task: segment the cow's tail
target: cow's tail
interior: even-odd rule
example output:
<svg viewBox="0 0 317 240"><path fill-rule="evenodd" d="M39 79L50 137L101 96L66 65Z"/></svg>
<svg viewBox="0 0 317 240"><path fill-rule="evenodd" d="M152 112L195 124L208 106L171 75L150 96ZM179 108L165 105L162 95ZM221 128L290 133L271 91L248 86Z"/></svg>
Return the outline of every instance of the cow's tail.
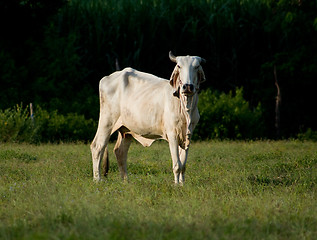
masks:
<svg viewBox="0 0 317 240"><path fill-rule="evenodd" d="M109 158L108 151L108 147L106 147L105 150L102 161L102 168L103 174L106 178L107 177L109 169Z"/></svg>

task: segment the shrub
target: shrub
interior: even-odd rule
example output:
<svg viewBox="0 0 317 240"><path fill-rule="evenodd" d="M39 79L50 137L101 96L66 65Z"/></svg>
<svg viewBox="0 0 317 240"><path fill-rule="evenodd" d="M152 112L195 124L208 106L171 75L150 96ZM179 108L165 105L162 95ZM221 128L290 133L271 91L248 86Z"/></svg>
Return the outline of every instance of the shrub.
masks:
<svg viewBox="0 0 317 240"><path fill-rule="evenodd" d="M11 141L24 141L28 139L33 137L33 132L31 127L32 123L31 125L32 120L27 116L29 116L29 112L27 108L23 109L22 104L21 105L17 105L13 108L8 109L4 110L5 111L0 110L0 141L6 142Z"/></svg>
<svg viewBox="0 0 317 240"><path fill-rule="evenodd" d="M57 110L50 112L38 106L35 109L34 119L30 119L30 112L28 107L23 108L22 104L5 110L0 110L0 142L30 142L28 143L71 141L92 141L97 127L97 122L91 119L86 119L83 115L79 115L75 113L69 113L66 115L59 114ZM230 90L229 94L221 93L208 89L201 92L198 106L201 117L197 127L194 133L193 139L208 139L212 138L227 139L251 139L263 136L264 126L262 115L262 111L260 103L256 108L251 109L248 102L243 97L243 88L237 88L233 94Z"/></svg>
<svg viewBox="0 0 317 240"><path fill-rule="evenodd" d="M91 119L86 120L84 116L73 113L69 113L65 116L58 113L57 111L49 112L38 106L33 119L30 118L29 110L28 106L24 109L22 105L17 105L16 107L4 110L5 111L0 110L0 142L27 142L31 143L46 142L75 141L91 141L94 135L97 126L95 121Z"/></svg>
<svg viewBox="0 0 317 240"><path fill-rule="evenodd" d="M91 119L87 120L83 115L79 115L74 113L68 113L66 116L58 114L58 112L54 111L49 114L46 110L41 110L40 113L35 119L38 124L40 128L40 132L42 132L42 141L50 141L54 142L63 141L89 141L93 138L96 128L96 123Z"/></svg>
<svg viewBox="0 0 317 240"><path fill-rule="evenodd" d="M310 128L309 128L304 132L302 132L297 135L297 138L300 140L305 141L303 140L317 141L317 131L315 131Z"/></svg>
<svg viewBox="0 0 317 240"><path fill-rule="evenodd" d="M263 136L264 126L262 115L261 104L259 103L257 107L253 109L251 109L248 102L243 98L243 88L236 88L234 95L230 90L229 94L221 93L208 89L201 92L198 105L201 117L194 134L194 139L218 138L221 139L252 139Z"/></svg>

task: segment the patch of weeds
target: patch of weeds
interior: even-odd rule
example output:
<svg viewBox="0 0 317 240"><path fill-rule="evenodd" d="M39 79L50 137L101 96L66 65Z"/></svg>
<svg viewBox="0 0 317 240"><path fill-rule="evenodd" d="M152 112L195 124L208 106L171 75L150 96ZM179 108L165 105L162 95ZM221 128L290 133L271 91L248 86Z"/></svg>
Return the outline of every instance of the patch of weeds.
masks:
<svg viewBox="0 0 317 240"><path fill-rule="evenodd" d="M25 169L20 168L4 167L3 169L3 173L0 173L0 175L5 182L20 181L26 181L31 179L30 174L24 170Z"/></svg>
<svg viewBox="0 0 317 240"><path fill-rule="evenodd" d="M288 186L293 184L297 181L295 179L291 179L283 176L274 176L256 175L251 175L247 178L250 183L254 185L266 185L264 186L272 185L276 186L281 185Z"/></svg>
<svg viewBox="0 0 317 240"><path fill-rule="evenodd" d="M5 150L0 152L0 158L4 160L18 160L27 163L33 162L37 160L37 157L33 155L27 153L23 153L17 152L13 150Z"/></svg>
<svg viewBox="0 0 317 240"><path fill-rule="evenodd" d="M271 185L276 186L280 185L284 186L297 185L302 185L310 188L316 186L316 178L312 175L314 175L313 170L313 163L311 159L307 160L307 158L303 158L293 162L279 162L272 165L268 165L260 172L256 174L252 174L248 176L248 180L251 184L256 185Z"/></svg>
<svg viewBox="0 0 317 240"><path fill-rule="evenodd" d="M54 222L59 224L59 223L65 226L70 225L74 223L74 220L72 216L66 213L63 212L61 213L55 218Z"/></svg>
<svg viewBox="0 0 317 240"><path fill-rule="evenodd" d="M134 162L135 163L131 163L128 168L128 172L132 174L150 175L154 175L155 176L160 173L161 173L160 169L158 169L154 167L149 164L142 164Z"/></svg>
<svg viewBox="0 0 317 240"><path fill-rule="evenodd" d="M247 157L247 161L248 160L252 162L265 162L269 161L276 160L280 159L282 156L283 155L279 152L274 152L276 153L271 152L267 152L265 153L261 153L253 154Z"/></svg>

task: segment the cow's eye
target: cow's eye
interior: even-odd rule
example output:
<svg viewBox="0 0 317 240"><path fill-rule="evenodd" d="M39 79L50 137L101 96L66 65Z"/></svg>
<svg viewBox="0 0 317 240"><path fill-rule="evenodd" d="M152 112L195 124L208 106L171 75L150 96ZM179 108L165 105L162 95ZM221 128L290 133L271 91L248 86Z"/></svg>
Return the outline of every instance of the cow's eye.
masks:
<svg viewBox="0 0 317 240"><path fill-rule="evenodd" d="M177 66L180 70L181 67L178 65Z"/></svg>
<svg viewBox="0 0 317 240"><path fill-rule="evenodd" d="M198 70L199 66L196 66L195 69Z"/></svg>

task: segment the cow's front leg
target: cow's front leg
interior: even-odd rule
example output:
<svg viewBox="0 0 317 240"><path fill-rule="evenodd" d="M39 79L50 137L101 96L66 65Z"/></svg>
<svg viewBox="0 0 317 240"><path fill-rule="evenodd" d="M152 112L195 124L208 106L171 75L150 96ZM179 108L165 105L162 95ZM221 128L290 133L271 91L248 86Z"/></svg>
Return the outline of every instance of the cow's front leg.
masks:
<svg viewBox="0 0 317 240"><path fill-rule="evenodd" d="M96 137L95 139L91 145L92 158L93 166L93 177L94 181L98 182L101 180L100 167L101 160L103 157L105 151L106 145L106 141L98 141Z"/></svg>
<svg viewBox="0 0 317 240"><path fill-rule="evenodd" d="M188 153L188 149L185 150L179 147L179 153L181 165L181 168L179 180L182 185L185 181L185 175L186 165Z"/></svg>
<svg viewBox="0 0 317 240"><path fill-rule="evenodd" d="M100 166L101 168L101 161L103 158L104 153L110 137L111 129L106 126L108 122L103 119L101 114L101 118L100 118L98 127L97 132L93 141L91 145L90 146L92 155L93 169L93 175L94 181L99 182L101 179Z"/></svg>
<svg viewBox="0 0 317 240"><path fill-rule="evenodd" d="M180 174L181 170L181 166L182 166L179 158L178 143L177 139L175 138L170 138L169 136L169 144L172 160L173 165L173 169L175 184L179 184Z"/></svg>

